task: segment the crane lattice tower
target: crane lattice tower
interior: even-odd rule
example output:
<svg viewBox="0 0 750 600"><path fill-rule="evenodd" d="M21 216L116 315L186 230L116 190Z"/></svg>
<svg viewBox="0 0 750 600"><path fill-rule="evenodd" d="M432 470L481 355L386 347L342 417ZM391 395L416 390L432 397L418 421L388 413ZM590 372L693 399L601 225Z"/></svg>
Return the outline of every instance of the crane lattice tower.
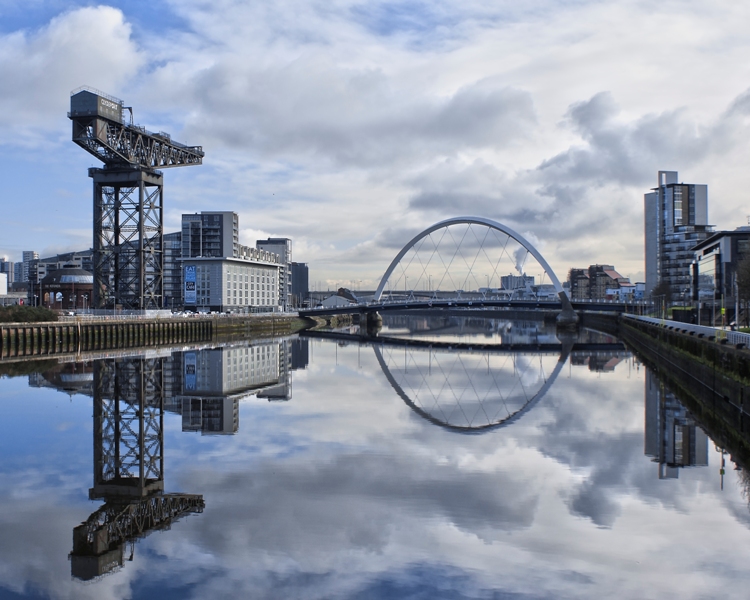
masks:
<svg viewBox="0 0 750 600"><path fill-rule="evenodd" d="M154 309L163 308L163 174L159 169L202 164L204 153L201 146L187 146L172 140L168 133L152 133L132 123L132 109L124 106L123 101L91 88L83 87L71 93L72 140L104 163L104 168L89 168L89 175L93 180L93 256L94 284L92 304L93 308ZM126 120L124 111L129 111L130 119Z"/></svg>

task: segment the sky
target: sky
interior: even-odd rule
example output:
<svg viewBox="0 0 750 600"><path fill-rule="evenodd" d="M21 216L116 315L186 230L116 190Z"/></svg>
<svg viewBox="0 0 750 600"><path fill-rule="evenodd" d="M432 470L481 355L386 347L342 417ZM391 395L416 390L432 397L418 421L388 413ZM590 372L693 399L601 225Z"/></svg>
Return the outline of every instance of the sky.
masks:
<svg viewBox="0 0 750 600"><path fill-rule="evenodd" d="M92 246L92 185L86 170L101 164L70 141L69 96L83 85L106 91L134 108L134 122L205 150L203 166L165 170L165 232L178 230L182 213L229 209L240 214L240 242L247 245L271 235L293 239L293 260L309 263L311 287L319 289L350 281L373 287L399 249L418 232L445 218L470 215L496 220L534 241L561 280L570 268L609 263L634 281L644 281L643 194L656 185L657 170L679 170L679 181L709 185L709 221L721 230L748 224L750 104L750 5L722 0L646 2L642 1L411 1L279 0L273 3L235 0L123 1L100 4L84 1L0 0L0 174L3 180L0 255L19 261L23 250L36 250L43 256Z"/></svg>

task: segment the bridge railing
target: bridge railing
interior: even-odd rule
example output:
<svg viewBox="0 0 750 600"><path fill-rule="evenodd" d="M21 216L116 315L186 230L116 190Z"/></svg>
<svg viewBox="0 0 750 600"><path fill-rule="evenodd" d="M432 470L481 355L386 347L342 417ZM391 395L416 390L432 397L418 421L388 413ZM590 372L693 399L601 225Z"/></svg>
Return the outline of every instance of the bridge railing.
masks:
<svg viewBox="0 0 750 600"><path fill-rule="evenodd" d="M670 320L651 317L639 316L627 314L625 317L642 321L680 331L691 332L706 337L712 337L717 340L726 339L728 344L742 344L747 347L750 347L750 334L714 327L690 324Z"/></svg>

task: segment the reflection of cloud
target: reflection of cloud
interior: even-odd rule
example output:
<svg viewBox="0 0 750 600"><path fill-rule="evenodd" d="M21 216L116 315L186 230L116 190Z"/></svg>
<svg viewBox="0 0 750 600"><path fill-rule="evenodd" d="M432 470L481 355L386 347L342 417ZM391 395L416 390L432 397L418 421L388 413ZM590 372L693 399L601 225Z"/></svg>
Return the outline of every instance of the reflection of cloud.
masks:
<svg viewBox="0 0 750 600"><path fill-rule="evenodd" d="M274 552L283 551L289 556L301 559L313 548L318 552L333 551L343 545L365 552L381 552L389 542L394 515L429 514L482 537L496 530L512 530L530 526L536 507L535 492L524 485L518 477L504 471L488 478L485 473L464 471L453 464L439 465L420 457L389 457L378 455L336 455L320 463L290 462L280 465L275 461L269 461L244 477L220 475L210 471L194 472L191 477L192 484L203 489L231 490L230 494L214 493L206 500L207 508L196 527L203 531L203 540L217 552L235 551L235 546L259 548ZM240 520L242 527L233 526L231 532L225 531L227 515ZM270 521L276 524L270 530L267 525Z"/></svg>
<svg viewBox="0 0 750 600"><path fill-rule="evenodd" d="M677 481L658 481L654 464L643 456L643 375L621 363L613 373L598 374L581 367L566 368L544 400L515 425L489 435L455 435L414 416L384 379L372 354L357 347L311 342L311 368L294 374L294 397L290 403L242 402L239 434L228 438L182 434L178 416L165 416L167 488L205 495L206 512L180 521L168 531L153 534L136 544L135 559L120 572L85 587L69 580L71 530L94 510L95 503L73 504L68 497L83 498L91 475L88 467L66 477L61 497L59 473L71 456L61 451L64 432L43 430L49 445L36 475L20 462L4 462L0 501L0 587L58 598L102 598L154 597L353 598L432 597L464 598L745 597L750 553L747 506L734 486L736 474L729 469L724 493L718 490L716 468L686 470ZM84 431L76 454L89 458L91 431ZM90 423L90 410L81 410L77 422ZM19 438L35 428L36 421L19 428ZM34 485L18 485L31 477Z"/></svg>
<svg viewBox="0 0 750 600"><path fill-rule="evenodd" d="M606 490L588 481L581 485L571 500L570 505L571 511L575 514L589 518L597 525L603 527L611 527L617 517L621 513L620 508L614 501L611 495L606 492Z"/></svg>

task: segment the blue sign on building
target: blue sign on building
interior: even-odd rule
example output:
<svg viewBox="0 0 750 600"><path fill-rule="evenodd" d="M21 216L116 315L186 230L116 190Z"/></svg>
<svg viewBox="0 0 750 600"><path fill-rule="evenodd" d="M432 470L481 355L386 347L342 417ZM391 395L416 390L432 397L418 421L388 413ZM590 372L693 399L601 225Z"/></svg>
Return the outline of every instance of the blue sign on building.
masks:
<svg viewBox="0 0 750 600"><path fill-rule="evenodd" d="M185 265L184 282L185 287L184 292L185 304L196 304L197 300L196 291L196 265Z"/></svg>
<svg viewBox="0 0 750 600"><path fill-rule="evenodd" d="M197 362L196 353L191 352L189 353L185 353L184 358L184 389L187 391L196 391L196 370Z"/></svg>

